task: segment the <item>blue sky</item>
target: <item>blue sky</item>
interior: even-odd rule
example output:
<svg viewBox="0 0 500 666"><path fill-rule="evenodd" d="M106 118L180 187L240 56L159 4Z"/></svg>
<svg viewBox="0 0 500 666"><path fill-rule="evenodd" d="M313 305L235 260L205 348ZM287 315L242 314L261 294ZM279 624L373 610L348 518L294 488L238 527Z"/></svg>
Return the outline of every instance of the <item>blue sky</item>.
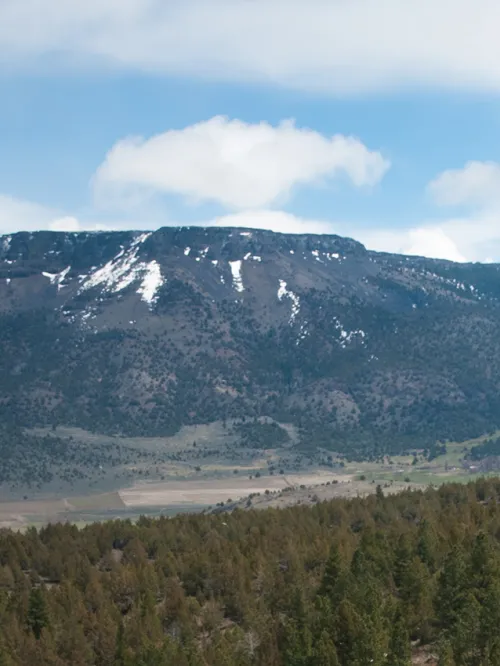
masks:
<svg viewBox="0 0 500 666"><path fill-rule="evenodd" d="M0 14L0 233L29 229L152 228L168 224L238 224L294 232L328 232L354 236L372 248L475 261L500 260L500 48L497 44L500 11L491 0L457 0L453 19L448 16L446 0L407 0L405 13L396 0L218 0L113 0L69 4L59 0L2 0Z"/></svg>

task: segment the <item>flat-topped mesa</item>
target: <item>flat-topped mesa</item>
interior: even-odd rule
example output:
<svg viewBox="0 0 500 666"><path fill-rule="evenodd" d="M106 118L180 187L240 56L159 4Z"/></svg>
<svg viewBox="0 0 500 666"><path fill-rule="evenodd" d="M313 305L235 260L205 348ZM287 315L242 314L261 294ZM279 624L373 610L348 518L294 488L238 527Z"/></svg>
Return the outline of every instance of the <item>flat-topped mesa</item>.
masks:
<svg viewBox="0 0 500 666"><path fill-rule="evenodd" d="M298 298L302 289L332 290L347 297L370 298L375 303L385 300L387 309L406 307L411 299L412 307L418 307L424 296L461 290L461 298L499 297L498 267L463 265L414 257L368 252L363 245L351 239L328 235L274 233L268 230L215 227L164 227L156 231L86 232L77 233L44 231L32 233L22 232L0 237L0 288L9 286L7 306L0 301L0 311L6 308L43 307L44 301L40 294L45 293L49 301L67 302L76 298L81 305L94 299L131 295L151 306L160 301L167 281L180 280L218 301L231 297L231 291L241 300L252 294L261 299L265 283L274 293L282 280ZM392 286L383 285L386 274L391 274ZM410 298L409 286L422 290ZM37 298L28 298L36 292Z"/></svg>
<svg viewBox="0 0 500 666"><path fill-rule="evenodd" d="M424 446L437 439L462 439L497 428L500 388L500 266L465 264L367 251L359 242L333 235L282 234L264 230L212 227L167 227L154 231L72 233L54 232L21 233L0 237L0 419L31 425L61 424L138 435L171 433L185 425L260 414L296 424L310 441L326 447L381 449L412 435Z"/></svg>
<svg viewBox="0 0 500 666"><path fill-rule="evenodd" d="M284 234L263 230L215 227L164 227L156 231L149 232L143 248L153 258L173 254L190 248L198 253L203 252L206 258L213 258L213 255L234 260L250 251L255 255L259 253L294 252L310 252L314 251L347 254L358 254L366 252L364 246L353 240L333 235ZM113 258L123 248L145 233L140 231L106 232L63 232L41 231L32 233L24 232L0 236L0 262L19 263L34 265L41 262L58 262L61 266L70 264L79 270L97 264L101 264Z"/></svg>
<svg viewBox="0 0 500 666"><path fill-rule="evenodd" d="M52 291L52 298L67 300L88 293L87 300L100 291L106 298L132 290L151 306L158 300L161 288L169 277L186 277L186 272L194 272L199 287L206 284L214 297L220 300L232 288L243 297L248 285L247 265L268 261L276 262L280 256L295 262L307 260L321 263L344 260L349 257L366 257L367 252L362 245L354 241L336 236L297 235L279 234L264 230L211 227L165 227L153 232L146 231L108 232L24 232L0 237L0 280L5 280L4 286L11 286L12 295L18 279L32 278L28 292L54 286L58 289ZM38 289L33 281L45 277ZM28 299L27 306L36 308L36 303ZM214 281L218 288L214 291Z"/></svg>
<svg viewBox="0 0 500 666"><path fill-rule="evenodd" d="M270 255L278 253L303 253L316 251L324 253L351 255L367 253L365 247L356 241L334 235L290 234L275 233L267 230L217 227L163 227L152 234L145 244L145 249L152 253L171 254L180 250L188 256L194 253L210 260L223 259L234 261L241 259L246 255L255 256Z"/></svg>

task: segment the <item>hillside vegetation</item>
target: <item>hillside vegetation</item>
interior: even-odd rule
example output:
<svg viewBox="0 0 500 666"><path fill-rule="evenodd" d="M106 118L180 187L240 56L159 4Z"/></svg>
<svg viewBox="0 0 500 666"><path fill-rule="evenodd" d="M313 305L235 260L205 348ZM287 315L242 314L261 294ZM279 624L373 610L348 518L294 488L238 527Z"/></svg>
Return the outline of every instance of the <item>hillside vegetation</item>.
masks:
<svg viewBox="0 0 500 666"><path fill-rule="evenodd" d="M321 448L360 459L371 459L415 448L430 449L438 442L463 441L498 430L500 409L500 274L498 265L466 264L370 252L357 242L336 236L274 234L268 231L213 228L165 228L152 233L124 232L80 233L21 233L0 238L0 443L12 456L0 470L0 479L11 482L38 449L41 453L43 478L51 474L51 461L68 476L86 463L68 442L30 439L20 428L79 428L104 435L167 437L188 426L246 419L250 424L263 417L294 426L300 436L293 446L307 452ZM241 445L266 447L284 433L249 424L240 430ZM97 465L118 465L133 452L116 449L95 457Z"/></svg>
<svg viewBox="0 0 500 666"><path fill-rule="evenodd" d="M60 524L21 534L3 530L0 534L0 664L11 666L332 666L403 666L424 661L449 666L492 666L500 663L500 480L492 479L385 497L382 490L365 499L330 501L308 508L199 515L94 524L83 529Z"/></svg>

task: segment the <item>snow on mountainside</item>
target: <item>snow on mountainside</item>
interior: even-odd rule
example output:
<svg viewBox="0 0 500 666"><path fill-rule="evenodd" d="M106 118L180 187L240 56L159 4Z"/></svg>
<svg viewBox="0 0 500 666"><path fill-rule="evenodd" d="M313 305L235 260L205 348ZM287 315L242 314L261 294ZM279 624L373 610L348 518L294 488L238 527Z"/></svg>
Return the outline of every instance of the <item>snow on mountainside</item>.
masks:
<svg viewBox="0 0 500 666"><path fill-rule="evenodd" d="M237 416L271 416L297 424L309 446L376 451L401 448L410 440L426 446L435 440L479 434L500 425L500 279L498 265L461 264L370 252L353 240L332 236L274 234L268 231L215 228L165 228L152 233L126 232L13 234L0 239L0 419L19 425L69 424L102 431L135 434L163 434L175 432L180 426Z"/></svg>

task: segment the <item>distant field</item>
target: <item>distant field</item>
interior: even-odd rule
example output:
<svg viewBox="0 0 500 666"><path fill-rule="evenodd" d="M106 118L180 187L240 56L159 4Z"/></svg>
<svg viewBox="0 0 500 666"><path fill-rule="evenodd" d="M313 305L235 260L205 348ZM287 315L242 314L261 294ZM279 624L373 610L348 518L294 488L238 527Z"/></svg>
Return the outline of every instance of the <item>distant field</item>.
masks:
<svg viewBox="0 0 500 666"><path fill-rule="evenodd" d="M255 496L251 503L252 507L285 506L296 503L312 503L335 497L353 497L373 492L378 484L388 493L447 482L468 482L479 476L463 464L464 451L483 441L487 436L465 442L447 444L447 453L429 462L419 453L415 465L413 456L386 457L383 462L356 462L332 469L317 463L324 454L319 453L316 461L290 453L290 448L262 450L249 450L238 448L230 431L219 422L210 425L184 427L176 436L167 438L118 438L93 434L77 429L57 428L58 437L73 437L76 446L100 446L119 441L121 445L136 450L159 452L163 455L162 462L155 462L150 465L124 464L120 470L101 470L97 483L91 488L82 483L66 488L54 484L37 493L30 493L25 500L11 497L5 492L0 497L0 527L9 526L22 529L29 525L38 525L61 520L80 524L117 517L136 519L140 514L169 515L183 511L196 511L222 504L239 502L247 506L249 494ZM296 432L289 426L292 439Z"/></svg>
<svg viewBox="0 0 500 666"><path fill-rule="evenodd" d="M311 486L323 482L337 480L351 480L347 475L340 476L323 472L317 472L310 474L298 474L282 476L270 476L258 478L239 478L204 479L196 481L143 484L138 484L131 488L120 492L120 496L126 507L182 505L186 504L211 505L221 502L239 499L253 493L263 493L267 491L278 491L290 486L297 487L304 485Z"/></svg>

